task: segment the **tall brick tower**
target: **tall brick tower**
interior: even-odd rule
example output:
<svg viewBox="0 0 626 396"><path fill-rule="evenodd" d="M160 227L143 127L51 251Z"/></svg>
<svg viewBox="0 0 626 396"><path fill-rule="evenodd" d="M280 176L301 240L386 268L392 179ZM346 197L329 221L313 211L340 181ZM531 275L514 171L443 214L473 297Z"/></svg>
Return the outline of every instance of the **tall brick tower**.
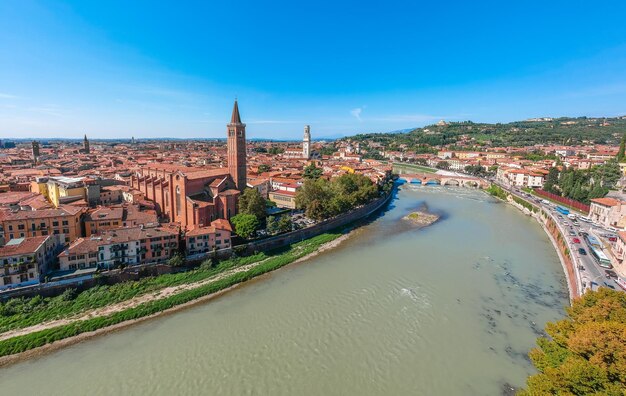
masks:
<svg viewBox="0 0 626 396"><path fill-rule="evenodd" d="M86 133L84 136L83 149L86 154L88 154L90 153L90 149L89 140L87 138Z"/></svg>
<svg viewBox="0 0 626 396"><path fill-rule="evenodd" d="M247 183L246 156L246 150L245 125L241 121L237 101L235 99L231 120L227 127L228 138L227 143L228 168L231 176L235 183L238 190L243 191L246 187Z"/></svg>
<svg viewBox="0 0 626 396"><path fill-rule="evenodd" d="M33 161L37 164L40 156L40 146L38 141L32 141L32 151Z"/></svg>

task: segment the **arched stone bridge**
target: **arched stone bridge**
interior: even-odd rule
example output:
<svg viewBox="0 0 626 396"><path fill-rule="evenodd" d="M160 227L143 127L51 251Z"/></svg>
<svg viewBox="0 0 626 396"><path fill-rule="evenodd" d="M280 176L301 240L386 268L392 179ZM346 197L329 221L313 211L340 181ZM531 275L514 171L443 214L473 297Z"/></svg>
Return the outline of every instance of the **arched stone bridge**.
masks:
<svg viewBox="0 0 626 396"><path fill-rule="evenodd" d="M468 176L444 175L429 173L413 173L411 174L400 174L398 180L403 181L410 184L427 185L456 186L462 186L478 188L488 188L489 183L479 178Z"/></svg>

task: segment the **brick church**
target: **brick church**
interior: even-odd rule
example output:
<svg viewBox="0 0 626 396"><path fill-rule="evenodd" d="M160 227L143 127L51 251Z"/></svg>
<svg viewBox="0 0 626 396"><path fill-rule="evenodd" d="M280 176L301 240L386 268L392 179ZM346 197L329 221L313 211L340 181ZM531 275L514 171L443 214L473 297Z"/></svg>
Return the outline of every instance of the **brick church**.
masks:
<svg viewBox="0 0 626 396"><path fill-rule="evenodd" d="M178 222L184 230L190 230L198 227L207 226L216 219L229 219L237 213L237 202L239 194L246 188L247 181L246 170L246 150L245 125L241 121L237 101L235 101L230 122L227 126L227 168L207 169L188 167L171 164L148 164L131 177L131 187L143 192L146 198L154 202L160 215L166 217L172 222Z"/></svg>

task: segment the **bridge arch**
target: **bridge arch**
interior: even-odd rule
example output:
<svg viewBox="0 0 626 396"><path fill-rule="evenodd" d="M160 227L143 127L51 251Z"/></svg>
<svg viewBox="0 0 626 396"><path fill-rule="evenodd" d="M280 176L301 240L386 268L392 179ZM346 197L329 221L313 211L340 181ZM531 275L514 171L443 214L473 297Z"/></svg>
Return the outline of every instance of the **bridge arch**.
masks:
<svg viewBox="0 0 626 396"><path fill-rule="evenodd" d="M444 186L459 186L462 184L456 179L446 179L443 183Z"/></svg>
<svg viewBox="0 0 626 396"><path fill-rule="evenodd" d="M439 179L428 179L425 184L428 185L441 185L441 180Z"/></svg>
<svg viewBox="0 0 626 396"><path fill-rule="evenodd" d="M412 178L410 181L411 184L422 184L422 180L418 178Z"/></svg>

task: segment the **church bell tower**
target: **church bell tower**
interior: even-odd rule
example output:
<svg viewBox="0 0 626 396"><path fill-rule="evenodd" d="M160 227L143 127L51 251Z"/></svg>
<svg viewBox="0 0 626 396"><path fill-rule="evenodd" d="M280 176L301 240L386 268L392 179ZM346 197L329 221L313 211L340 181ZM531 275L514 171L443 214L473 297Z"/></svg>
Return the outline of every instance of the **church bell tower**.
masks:
<svg viewBox="0 0 626 396"><path fill-rule="evenodd" d="M227 126L227 147L228 167L229 173L235 183L237 189L242 192L246 188L247 182L246 151L246 146L245 129L246 125L241 122L241 118L239 112L237 100L235 100L230 123Z"/></svg>

